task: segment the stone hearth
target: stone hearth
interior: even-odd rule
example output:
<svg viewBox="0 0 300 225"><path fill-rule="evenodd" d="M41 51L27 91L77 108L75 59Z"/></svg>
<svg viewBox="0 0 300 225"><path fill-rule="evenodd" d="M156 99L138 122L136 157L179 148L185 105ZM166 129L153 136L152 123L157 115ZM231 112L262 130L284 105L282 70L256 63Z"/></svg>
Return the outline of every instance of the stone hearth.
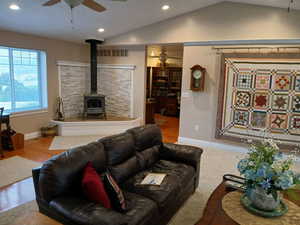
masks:
<svg viewBox="0 0 300 225"><path fill-rule="evenodd" d="M97 83L98 94L105 95L106 107L106 112L108 116L123 117L133 118L133 74L136 66L128 65L98 65L97 71L98 75L97 74L98 85ZM90 74L89 64L74 62L59 61L58 66L60 85L59 91L64 103L65 118L81 117L84 109L84 105L83 101L84 95L91 93Z"/></svg>

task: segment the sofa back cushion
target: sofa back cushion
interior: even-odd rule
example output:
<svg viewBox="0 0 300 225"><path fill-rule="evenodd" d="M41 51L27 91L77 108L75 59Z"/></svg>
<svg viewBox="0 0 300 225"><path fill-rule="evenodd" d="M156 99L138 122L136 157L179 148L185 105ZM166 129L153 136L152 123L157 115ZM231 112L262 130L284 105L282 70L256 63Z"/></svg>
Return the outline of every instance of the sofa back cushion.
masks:
<svg viewBox="0 0 300 225"><path fill-rule="evenodd" d="M133 136L129 133L121 133L121 134L110 136L103 138L98 141L104 145L105 153L106 151L107 161L108 165L111 166L119 164L127 160L131 157L135 155L134 142Z"/></svg>
<svg viewBox="0 0 300 225"><path fill-rule="evenodd" d="M141 170L141 166L140 165L137 157L136 156L132 156L134 157L131 157L127 160L119 164L114 165L109 167L109 170L116 181L119 184L125 181L131 176L135 175L137 173Z"/></svg>
<svg viewBox="0 0 300 225"><path fill-rule="evenodd" d="M162 144L162 135L160 129L157 125L145 125L147 126L143 126L134 128L127 130L128 133L132 134L135 142L135 150L139 152L144 151L142 150L148 149L154 146L161 146Z"/></svg>
<svg viewBox="0 0 300 225"><path fill-rule="evenodd" d="M103 173L106 169L106 158L104 150L103 144L98 142L94 142L87 145L74 148L59 155L53 157L44 163L40 171L39 182L39 189L41 198L46 201L49 202L56 197L67 193L71 193L81 191L81 181L84 169L86 165L89 161L93 163L95 170L99 173Z"/></svg>
<svg viewBox="0 0 300 225"><path fill-rule="evenodd" d="M140 152L137 152L137 157L141 170L146 169L150 167L156 163L158 161L159 161L160 154L159 151L159 146L157 145Z"/></svg>

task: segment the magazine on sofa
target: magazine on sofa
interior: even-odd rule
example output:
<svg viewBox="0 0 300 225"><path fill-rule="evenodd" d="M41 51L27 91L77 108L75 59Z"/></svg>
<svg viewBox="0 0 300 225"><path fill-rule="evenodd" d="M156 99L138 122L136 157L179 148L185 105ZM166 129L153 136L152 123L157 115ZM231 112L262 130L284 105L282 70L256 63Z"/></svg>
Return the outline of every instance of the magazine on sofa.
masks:
<svg viewBox="0 0 300 225"><path fill-rule="evenodd" d="M166 175L165 173L150 173L148 174L147 174L145 178L142 180L141 185L161 185L162 182Z"/></svg>

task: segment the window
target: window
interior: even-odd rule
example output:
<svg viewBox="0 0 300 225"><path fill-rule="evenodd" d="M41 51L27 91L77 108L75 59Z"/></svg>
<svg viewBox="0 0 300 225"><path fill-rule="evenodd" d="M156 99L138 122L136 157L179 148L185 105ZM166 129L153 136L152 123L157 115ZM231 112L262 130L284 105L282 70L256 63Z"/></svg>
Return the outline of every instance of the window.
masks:
<svg viewBox="0 0 300 225"><path fill-rule="evenodd" d="M42 51L21 49L2 47L0 45L0 107L4 107L6 112L18 112L43 109L47 108L47 88L46 65L46 54Z"/></svg>

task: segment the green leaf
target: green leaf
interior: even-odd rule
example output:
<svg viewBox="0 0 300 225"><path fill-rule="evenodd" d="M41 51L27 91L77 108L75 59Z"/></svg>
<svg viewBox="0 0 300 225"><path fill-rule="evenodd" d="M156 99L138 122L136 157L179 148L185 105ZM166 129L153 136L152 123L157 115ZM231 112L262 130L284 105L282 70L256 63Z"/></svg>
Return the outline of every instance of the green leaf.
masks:
<svg viewBox="0 0 300 225"><path fill-rule="evenodd" d="M273 197L275 201L278 197L277 191L273 189L271 192L271 193Z"/></svg>

